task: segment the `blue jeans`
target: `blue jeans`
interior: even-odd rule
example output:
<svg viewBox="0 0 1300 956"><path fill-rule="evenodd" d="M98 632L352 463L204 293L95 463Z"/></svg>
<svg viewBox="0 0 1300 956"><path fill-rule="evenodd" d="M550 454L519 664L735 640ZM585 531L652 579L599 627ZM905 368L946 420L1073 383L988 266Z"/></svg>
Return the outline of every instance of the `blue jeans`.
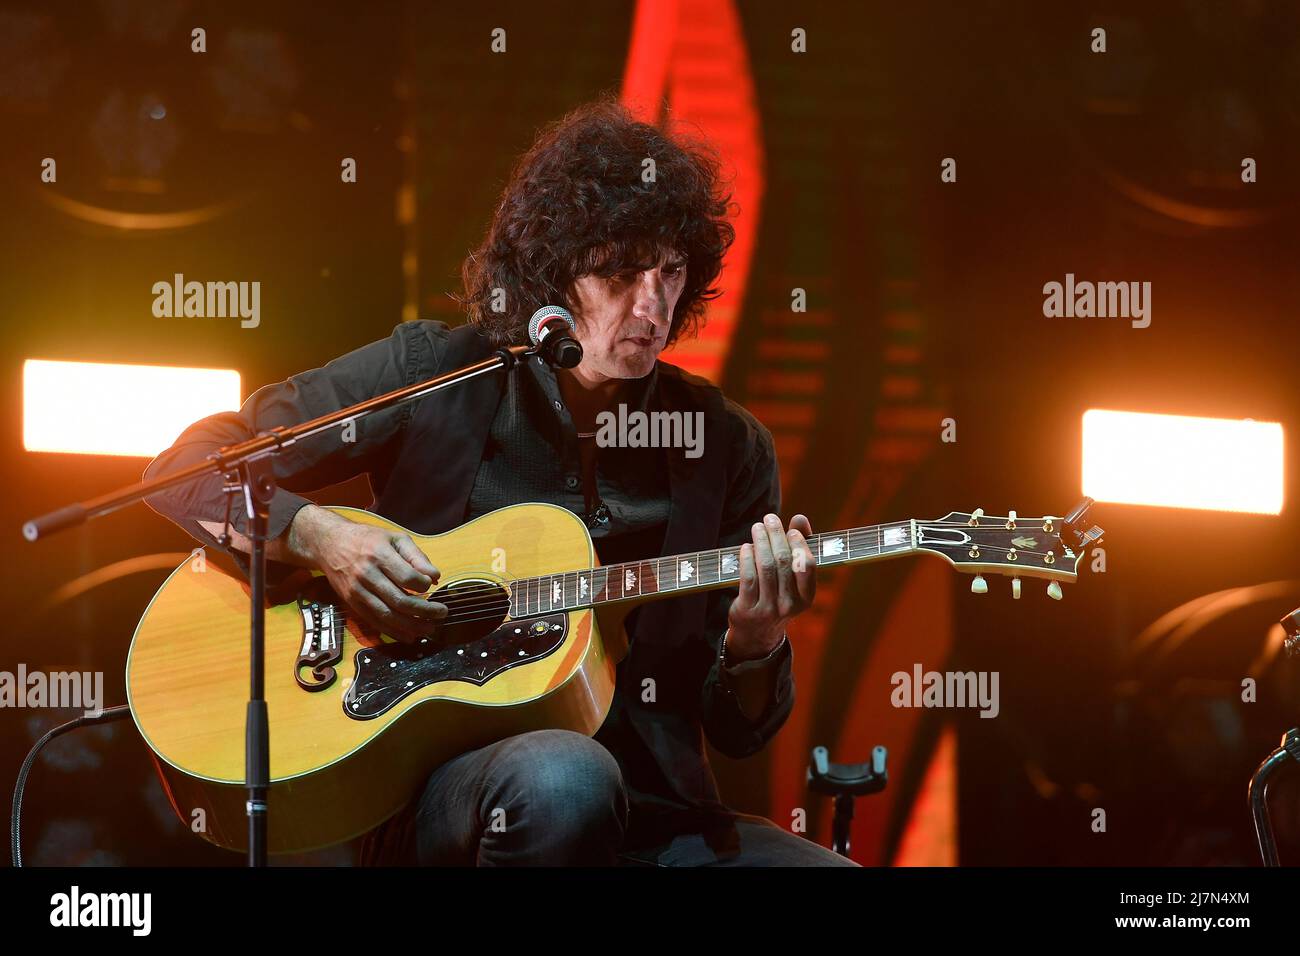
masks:
<svg viewBox="0 0 1300 956"><path fill-rule="evenodd" d="M645 865L682 866L857 865L831 851L759 817L737 814L718 815L700 832L681 833L662 846L632 849L623 847L630 807L616 759L600 743L572 731L544 730L514 736L452 759L432 773L416 807L417 858L422 865L539 865L558 866Z"/></svg>

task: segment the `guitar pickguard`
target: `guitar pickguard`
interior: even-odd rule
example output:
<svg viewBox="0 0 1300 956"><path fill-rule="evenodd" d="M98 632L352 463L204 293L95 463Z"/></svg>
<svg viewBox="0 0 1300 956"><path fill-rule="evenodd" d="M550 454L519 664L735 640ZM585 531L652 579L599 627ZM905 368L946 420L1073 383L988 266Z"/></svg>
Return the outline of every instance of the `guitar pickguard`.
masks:
<svg viewBox="0 0 1300 956"><path fill-rule="evenodd" d="M389 643L357 650L355 658L356 676L343 698L343 709L350 718L365 720L380 716L406 697L424 687L441 681L456 680L482 685L509 668L544 658L562 645L567 635L567 614L561 614L507 621L487 635L467 643L450 646L429 653L417 645Z"/></svg>

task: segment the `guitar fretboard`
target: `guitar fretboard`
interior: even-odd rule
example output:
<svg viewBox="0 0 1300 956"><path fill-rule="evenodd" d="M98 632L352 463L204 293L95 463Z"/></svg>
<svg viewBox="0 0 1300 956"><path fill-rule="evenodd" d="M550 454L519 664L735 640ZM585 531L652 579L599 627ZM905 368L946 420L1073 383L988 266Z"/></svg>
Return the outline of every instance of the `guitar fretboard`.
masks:
<svg viewBox="0 0 1300 956"><path fill-rule="evenodd" d="M571 610L642 597L717 588L737 583L740 578L740 550L738 546L513 580L509 583L512 618L521 618L562 610ZM911 520L814 535L808 540L818 566L852 563L909 552L916 549Z"/></svg>

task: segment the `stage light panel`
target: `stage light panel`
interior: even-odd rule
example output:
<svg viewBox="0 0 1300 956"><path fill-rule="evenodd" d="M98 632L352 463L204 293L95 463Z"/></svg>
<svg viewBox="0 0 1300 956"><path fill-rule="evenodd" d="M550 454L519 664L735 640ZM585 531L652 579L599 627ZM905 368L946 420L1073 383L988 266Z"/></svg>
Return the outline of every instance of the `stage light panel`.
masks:
<svg viewBox="0 0 1300 956"><path fill-rule="evenodd" d="M1278 515L1283 503L1283 430L1280 423L1090 409L1082 417L1082 492L1098 501Z"/></svg>
<svg viewBox="0 0 1300 956"><path fill-rule="evenodd" d="M27 451L152 457L170 445L185 427L199 419L221 411L237 410L240 402L240 375L232 370L27 359L23 372L23 442Z"/></svg>

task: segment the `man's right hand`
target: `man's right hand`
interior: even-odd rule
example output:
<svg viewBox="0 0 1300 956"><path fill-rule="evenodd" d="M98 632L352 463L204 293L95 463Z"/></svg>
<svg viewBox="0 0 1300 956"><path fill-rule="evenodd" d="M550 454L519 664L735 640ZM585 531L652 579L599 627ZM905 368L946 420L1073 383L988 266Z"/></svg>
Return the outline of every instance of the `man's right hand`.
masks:
<svg viewBox="0 0 1300 956"><path fill-rule="evenodd" d="M409 644L428 634L447 616L448 608L444 604L428 601L425 596L441 574L407 534L350 521L335 513L310 504L298 510L284 537L287 550L297 561L320 570L357 618L371 627Z"/></svg>

